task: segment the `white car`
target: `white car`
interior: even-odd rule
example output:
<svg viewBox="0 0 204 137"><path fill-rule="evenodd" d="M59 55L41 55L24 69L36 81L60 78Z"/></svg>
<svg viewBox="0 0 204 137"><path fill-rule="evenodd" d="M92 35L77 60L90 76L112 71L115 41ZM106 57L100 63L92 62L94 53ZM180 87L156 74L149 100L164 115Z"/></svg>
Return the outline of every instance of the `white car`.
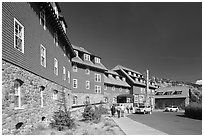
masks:
<svg viewBox="0 0 204 137"><path fill-rule="evenodd" d="M135 113L140 113L147 114L151 114L152 112L152 110L150 106L148 106L140 105L139 107L135 109Z"/></svg>
<svg viewBox="0 0 204 137"><path fill-rule="evenodd" d="M169 106L171 107L167 107L166 106L165 111L170 112L176 112L180 109L176 106Z"/></svg>

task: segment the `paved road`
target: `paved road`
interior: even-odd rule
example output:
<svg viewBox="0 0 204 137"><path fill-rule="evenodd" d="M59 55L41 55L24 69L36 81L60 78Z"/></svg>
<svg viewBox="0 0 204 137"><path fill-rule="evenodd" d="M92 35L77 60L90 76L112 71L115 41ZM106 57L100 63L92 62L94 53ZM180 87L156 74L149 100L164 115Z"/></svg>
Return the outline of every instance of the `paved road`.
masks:
<svg viewBox="0 0 204 137"><path fill-rule="evenodd" d="M133 114L126 116L136 121L144 124L151 127L161 131L170 135L201 135L202 133L202 120L197 120L184 117L183 116L183 112L154 112L150 115L137 114Z"/></svg>

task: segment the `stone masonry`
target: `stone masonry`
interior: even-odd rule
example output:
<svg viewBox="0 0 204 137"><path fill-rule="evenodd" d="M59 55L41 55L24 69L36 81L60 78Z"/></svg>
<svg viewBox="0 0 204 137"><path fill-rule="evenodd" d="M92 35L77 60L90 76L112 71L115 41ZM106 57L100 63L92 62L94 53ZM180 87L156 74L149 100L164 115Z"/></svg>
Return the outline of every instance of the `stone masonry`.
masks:
<svg viewBox="0 0 204 137"><path fill-rule="evenodd" d="M31 73L12 64L2 60L2 130L2 134L25 134L32 131L40 122L45 121L49 124L49 123L52 118L53 112L58 110L62 108L63 101L61 101L62 95L65 96L66 105L67 109L71 107L71 103L70 100L72 99L71 94L71 90L70 90L55 83L47 80L41 77ZM14 106L14 80L19 79L23 82L20 88L21 98L21 109L16 109ZM41 97L40 86L44 86L43 97L45 102L42 108L41 103ZM57 99L53 99L53 92L58 90L57 95ZM19 123L23 125L18 128L16 127Z"/></svg>

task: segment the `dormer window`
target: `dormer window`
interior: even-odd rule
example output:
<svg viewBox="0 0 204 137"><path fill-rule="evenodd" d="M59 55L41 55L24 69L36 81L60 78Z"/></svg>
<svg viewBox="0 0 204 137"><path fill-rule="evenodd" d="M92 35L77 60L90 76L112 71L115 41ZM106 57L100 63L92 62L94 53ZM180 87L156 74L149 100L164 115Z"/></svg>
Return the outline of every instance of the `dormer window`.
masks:
<svg viewBox="0 0 204 137"><path fill-rule="evenodd" d="M119 79L119 76L116 76L116 79Z"/></svg>
<svg viewBox="0 0 204 137"><path fill-rule="evenodd" d="M63 21L61 21L61 24L65 33L66 33L66 29L65 25Z"/></svg>
<svg viewBox="0 0 204 137"><path fill-rule="evenodd" d="M136 73L134 73L134 77L138 76L136 74Z"/></svg>
<svg viewBox="0 0 204 137"><path fill-rule="evenodd" d="M84 54L84 59L88 61L90 61L90 55L86 54Z"/></svg>
<svg viewBox="0 0 204 137"><path fill-rule="evenodd" d="M127 79L124 77L121 79L124 81Z"/></svg>
<svg viewBox="0 0 204 137"><path fill-rule="evenodd" d="M128 72L129 75L131 75L131 72Z"/></svg>
<svg viewBox="0 0 204 137"><path fill-rule="evenodd" d="M110 74L108 74L108 77L112 77L112 75Z"/></svg>
<svg viewBox="0 0 204 137"><path fill-rule="evenodd" d="M54 6L54 10L57 17L58 19L59 15L58 10L56 6Z"/></svg>
<svg viewBox="0 0 204 137"><path fill-rule="evenodd" d="M75 53L78 58L78 51L76 50L74 50Z"/></svg>
<svg viewBox="0 0 204 137"><path fill-rule="evenodd" d="M138 78L135 78L135 81L138 81Z"/></svg>
<svg viewBox="0 0 204 137"><path fill-rule="evenodd" d="M96 57L95 58L95 63L100 63L100 58Z"/></svg>

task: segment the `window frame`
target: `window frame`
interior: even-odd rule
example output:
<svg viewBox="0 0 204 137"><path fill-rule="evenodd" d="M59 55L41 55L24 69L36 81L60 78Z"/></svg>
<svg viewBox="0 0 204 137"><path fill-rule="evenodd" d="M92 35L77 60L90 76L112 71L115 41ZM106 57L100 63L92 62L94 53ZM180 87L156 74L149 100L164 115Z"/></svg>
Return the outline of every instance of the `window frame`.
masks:
<svg viewBox="0 0 204 137"><path fill-rule="evenodd" d="M73 105L77 105L78 101L77 99L79 98L77 96L73 96L72 106Z"/></svg>
<svg viewBox="0 0 204 137"><path fill-rule="evenodd" d="M58 92L59 91L55 90L53 92L53 100L57 100L58 98ZM55 92L56 92L56 93L55 94Z"/></svg>
<svg viewBox="0 0 204 137"><path fill-rule="evenodd" d="M84 60L90 61L90 55L88 54L84 54Z"/></svg>
<svg viewBox="0 0 204 137"><path fill-rule="evenodd" d="M101 82L101 74L95 73L95 82Z"/></svg>
<svg viewBox="0 0 204 137"><path fill-rule="evenodd" d="M95 58L95 63L100 63L100 58L96 57Z"/></svg>
<svg viewBox="0 0 204 137"><path fill-rule="evenodd" d="M43 29L46 30L46 17L45 10L44 9L40 11L40 25L43 26ZM42 14L43 12L43 16Z"/></svg>
<svg viewBox="0 0 204 137"><path fill-rule="evenodd" d="M63 65L63 79L65 82L66 78L66 69Z"/></svg>
<svg viewBox="0 0 204 137"><path fill-rule="evenodd" d="M41 43L40 48L40 60L41 66L45 67L46 69L46 49ZM44 58L44 66L42 62L42 61L42 57ZM44 50L43 56L44 55L43 57L42 55L42 50L43 48Z"/></svg>
<svg viewBox="0 0 204 137"><path fill-rule="evenodd" d="M78 80L77 79L73 79L73 88L78 88ZM77 86L74 86L75 85Z"/></svg>
<svg viewBox="0 0 204 137"><path fill-rule="evenodd" d="M54 42L57 47L59 44L58 35L56 31L54 34Z"/></svg>
<svg viewBox="0 0 204 137"><path fill-rule="evenodd" d="M77 72L78 70L77 65L73 65L73 72Z"/></svg>
<svg viewBox="0 0 204 137"><path fill-rule="evenodd" d="M18 50L19 51L24 54L24 30L25 30L23 25L15 18L14 19L14 33L13 31L14 35L13 33L14 37L14 48ZM22 43L21 46L21 50L17 48L16 41L16 36L23 41L20 43ZM16 24L17 22L17 26L19 26L21 27L21 32L22 30L21 34L21 38L18 33L17 35L15 31L16 31L16 26L15 28ZM19 30L18 31L19 27L17 28L18 32Z"/></svg>
<svg viewBox="0 0 204 137"><path fill-rule="evenodd" d="M90 74L90 70L87 68L86 70L85 68L85 72L88 76Z"/></svg>
<svg viewBox="0 0 204 137"><path fill-rule="evenodd" d="M57 75L58 75L58 61L55 57L54 59L54 74ZM55 68L56 68L56 69L55 70Z"/></svg>
<svg viewBox="0 0 204 137"><path fill-rule="evenodd" d="M14 81L14 93L15 98L18 97L17 99L18 103L16 108L15 106L14 109L22 109L21 98L21 83L18 81ZM17 85L17 89L15 86L15 85ZM16 104L16 103L15 102L15 104Z"/></svg>
<svg viewBox="0 0 204 137"><path fill-rule="evenodd" d="M70 71L66 71L69 72L67 74L67 78L69 84L71 80L71 76Z"/></svg>
<svg viewBox="0 0 204 137"><path fill-rule="evenodd" d="M86 89L90 89L90 81L86 81Z"/></svg>

